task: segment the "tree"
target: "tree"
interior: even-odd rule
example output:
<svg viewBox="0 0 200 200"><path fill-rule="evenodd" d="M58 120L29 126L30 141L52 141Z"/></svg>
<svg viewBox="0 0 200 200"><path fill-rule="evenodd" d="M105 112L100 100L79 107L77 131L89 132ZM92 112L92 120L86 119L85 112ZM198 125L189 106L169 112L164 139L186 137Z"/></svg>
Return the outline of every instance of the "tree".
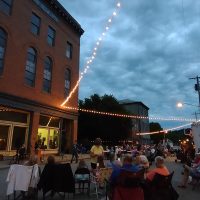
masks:
<svg viewBox="0 0 200 200"><path fill-rule="evenodd" d="M160 140L164 139L164 134L166 134L162 132L163 129L159 123L155 122L152 122L149 124L150 128L150 132L154 132L159 131L162 133L151 134L150 136L152 141L153 139L154 143L158 143Z"/></svg>
<svg viewBox="0 0 200 200"><path fill-rule="evenodd" d="M86 139L93 140L97 137L101 137L104 140L115 142L119 141L120 140L126 139L131 130L131 120L126 118L117 117L111 116L101 115L83 112L79 112L78 134L78 139L81 140ZM119 103L116 98L111 95L105 95L101 97L97 94L93 94L90 98L86 98L85 100L80 100L79 103L79 107L83 109L95 110L97 111L117 113L124 114L128 114L126 110Z"/></svg>
<svg viewBox="0 0 200 200"><path fill-rule="evenodd" d="M173 143L179 145L181 140L184 140L190 138L187 134L186 136L185 133L186 132L188 134L187 131L188 133L189 129L183 129L179 130L171 131L166 135L166 138L170 139Z"/></svg>

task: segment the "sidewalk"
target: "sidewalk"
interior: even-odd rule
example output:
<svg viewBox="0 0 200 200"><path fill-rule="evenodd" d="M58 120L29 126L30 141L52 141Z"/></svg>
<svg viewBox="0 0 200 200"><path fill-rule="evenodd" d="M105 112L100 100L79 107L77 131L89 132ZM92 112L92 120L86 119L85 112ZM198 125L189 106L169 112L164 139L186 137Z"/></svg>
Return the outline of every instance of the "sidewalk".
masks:
<svg viewBox="0 0 200 200"><path fill-rule="evenodd" d="M66 163L71 161L71 156L73 155L69 154L65 154L62 158L62 156L55 156L56 163L57 162ZM9 159L1 161L0 162L0 170L3 169L8 168L10 167L9 162L10 164L10 159L12 158L9 158ZM82 159L89 159L90 157L90 155L88 154L79 154L79 160ZM38 164L40 165L45 165L47 160L47 157L49 156L44 156L43 160L44 158L44 161L40 163Z"/></svg>

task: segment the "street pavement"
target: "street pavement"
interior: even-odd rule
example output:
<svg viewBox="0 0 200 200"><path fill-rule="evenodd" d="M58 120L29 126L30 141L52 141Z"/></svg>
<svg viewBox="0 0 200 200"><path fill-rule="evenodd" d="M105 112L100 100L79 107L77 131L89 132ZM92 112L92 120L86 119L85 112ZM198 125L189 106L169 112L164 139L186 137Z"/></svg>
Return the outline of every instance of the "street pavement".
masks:
<svg viewBox="0 0 200 200"><path fill-rule="evenodd" d="M200 200L200 186L198 187L193 191L191 185L188 185L186 189L181 189L177 187L180 182L181 178L181 173L183 169L181 163L176 163L175 164L174 159L173 157L171 158L167 158L166 160L166 164L169 169L171 172L174 171L173 181L173 185L179 194L180 195L179 200ZM5 181L7 176L8 170L10 168L6 167L0 168L0 200L8 199L6 197L6 193L7 185ZM76 194L74 199L86 200L89 199L95 199L95 195L92 195L90 198L86 195L80 194ZM76 164L72 164L72 167L73 171L75 170L77 165ZM39 200L42 199L41 192L39 192ZM58 196L57 196L52 199L62 199ZM40 166L43 168L43 165ZM72 195L71 198L69 199L72 199ZM89 160L88 163L89 165ZM1 166L1 161L0 164ZM101 198L104 199L106 198Z"/></svg>

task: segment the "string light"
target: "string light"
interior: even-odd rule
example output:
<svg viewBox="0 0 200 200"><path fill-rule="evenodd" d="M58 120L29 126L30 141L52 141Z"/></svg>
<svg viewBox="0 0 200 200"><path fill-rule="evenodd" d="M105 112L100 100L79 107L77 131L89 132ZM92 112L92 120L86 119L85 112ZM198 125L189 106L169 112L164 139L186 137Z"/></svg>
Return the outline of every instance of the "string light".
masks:
<svg viewBox="0 0 200 200"><path fill-rule="evenodd" d="M117 113L113 113L101 111L92 110L88 109L84 109L76 107L73 107L65 106L66 109L78 111L90 113L102 115L112 116L119 117L127 118L144 119L154 120L165 121L181 121L194 122L195 120L195 119L179 118L170 117L170 118L153 117L144 116L134 115L121 114Z"/></svg>
<svg viewBox="0 0 200 200"><path fill-rule="evenodd" d="M163 133L168 133L170 131L176 130L182 128L187 127L185 126L189 126L193 123L189 123L187 124L175 127L168 129L164 129L166 130L152 132L142 133L137 133L135 134L141 136L145 135L149 135Z"/></svg>
<svg viewBox="0 0 200 200"><path fill-rule="evenodd" d="M88 64L91 64L93 60L94 60L97 53L97 49L99 48L96 48L100 45L103 40L103 38L101 37L99 37L97 42L96 43L96 44L92 53L92 55L88 61L86 62L87 64L87 66L84 66L83 70L84 71L80 73L81 75L77 81L74 87L70 92L68 96L61 105L63 107L69 100L75 92L79 85L82 79L87 72L88 67L86 67L90 65ZM121 4L120 3L119 1L116 5L116 9L115 10L112 14L112 15L108 20L103 33L102 32L101 36L105 36L106 35L105 31L108 31L111 25L112 20L113 22L112 18L116 16Z"/></svg>

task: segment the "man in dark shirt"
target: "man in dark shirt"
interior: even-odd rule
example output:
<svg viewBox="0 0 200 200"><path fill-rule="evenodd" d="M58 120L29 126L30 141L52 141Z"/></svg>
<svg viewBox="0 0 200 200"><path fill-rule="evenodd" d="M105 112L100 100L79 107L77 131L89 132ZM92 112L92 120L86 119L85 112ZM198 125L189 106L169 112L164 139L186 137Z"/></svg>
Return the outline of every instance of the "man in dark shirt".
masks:
<svg viewBox="0 0 200 200"><path fill-rule="evenodd" d="M76 142L75 142L72 147L72 153L71 164L73 161L75 157L76 163L78 163L78 146Z"/></svg>

